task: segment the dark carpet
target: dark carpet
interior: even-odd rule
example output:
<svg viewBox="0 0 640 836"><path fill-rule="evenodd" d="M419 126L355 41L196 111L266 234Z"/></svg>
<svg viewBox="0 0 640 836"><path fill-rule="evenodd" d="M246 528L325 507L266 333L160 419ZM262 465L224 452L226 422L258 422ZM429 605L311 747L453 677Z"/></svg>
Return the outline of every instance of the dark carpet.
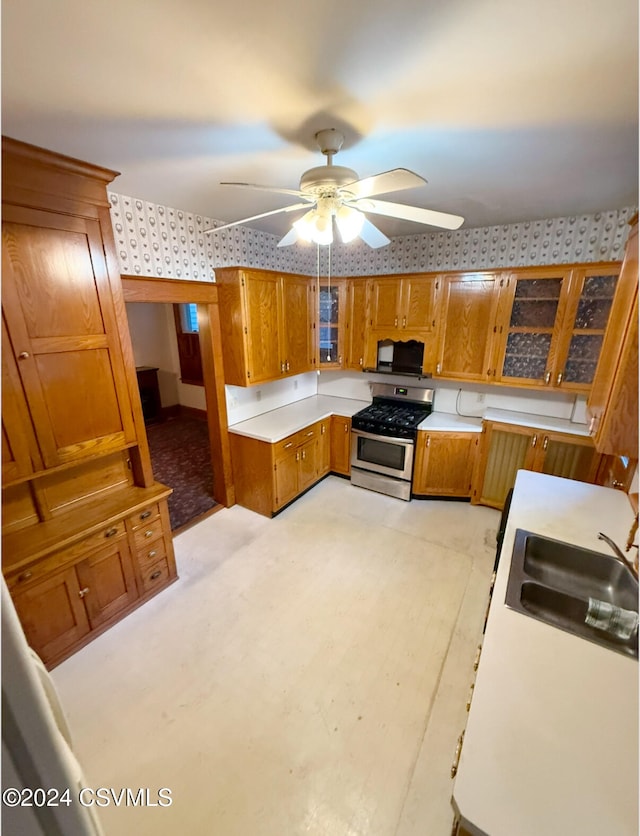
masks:
<svg viewBox="0 0 640 836"><path fill-rule="evenodd" d="M212 509L216 504L213 498L213 479L207 421L189 416L180 415L168 419L162 423L146 426L155 480L174 488L168 502L172 530L176 530L202 514Z"/></svg>

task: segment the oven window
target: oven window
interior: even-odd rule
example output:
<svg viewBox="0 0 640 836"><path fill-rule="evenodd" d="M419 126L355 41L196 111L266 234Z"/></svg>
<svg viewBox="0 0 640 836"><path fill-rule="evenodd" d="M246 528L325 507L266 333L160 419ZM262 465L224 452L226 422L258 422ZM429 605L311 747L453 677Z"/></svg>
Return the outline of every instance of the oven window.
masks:
<svg viewBox="0 0 640 836"><path fill-rule="evenodd" d="M380 440L358 437L358 459L361 461L394 469L403 472L405 467L405 459L407 452L407 448L403 445L396 444L392 442Z"/></svg>

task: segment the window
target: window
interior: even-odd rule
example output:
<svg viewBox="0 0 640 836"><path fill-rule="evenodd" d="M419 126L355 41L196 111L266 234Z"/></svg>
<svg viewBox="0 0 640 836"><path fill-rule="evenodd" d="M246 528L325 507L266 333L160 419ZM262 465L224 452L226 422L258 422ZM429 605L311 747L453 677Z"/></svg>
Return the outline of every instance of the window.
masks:
<svg viewBox="0 0 640 836"><path fill-rule="evenodd" d="M176 329L181 375L181 381L187 384L204 386L199 339L197 313L197 305L193 303L173 305Z"/></svg>

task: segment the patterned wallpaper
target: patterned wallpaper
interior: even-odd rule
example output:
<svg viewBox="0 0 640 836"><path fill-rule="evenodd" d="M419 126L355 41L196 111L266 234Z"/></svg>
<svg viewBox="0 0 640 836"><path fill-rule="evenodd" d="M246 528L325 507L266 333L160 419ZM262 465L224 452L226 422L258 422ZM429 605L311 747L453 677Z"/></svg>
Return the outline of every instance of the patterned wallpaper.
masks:
<svg viewBox="0 0 640 836"><path fill-rule="evenodd" d="M336 244L331 249L331 274L336 275L366 275L472 269L612 260L621 260L628 233L628 221L637 209L628 207L590 215L530 221L506 225L397 237L387 246L374 251L360 241L348 245ZM278 236L243 227L235 227L213 235L204 235L203 230L216 224L212 219L189 212L110 192L111 214L121 273L192 280L215 281L215 267L239 265L315 275L319 256L313 245L298 245L277 249ZM321 273L327 273L328 248L321 248Z"/></svg>

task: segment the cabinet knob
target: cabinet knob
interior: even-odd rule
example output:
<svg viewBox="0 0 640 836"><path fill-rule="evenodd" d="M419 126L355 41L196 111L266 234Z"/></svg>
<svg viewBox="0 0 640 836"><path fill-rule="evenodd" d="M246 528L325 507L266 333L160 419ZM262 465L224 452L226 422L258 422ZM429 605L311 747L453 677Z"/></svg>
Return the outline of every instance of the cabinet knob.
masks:
<svg viewBox="0 0 640 836"><path fill-rule="evenodd" d="M32 577L32 572L30 571L25 571L18 576L18 582L24 582L28 580Z"/></svg>
<svg viewBox="0 0 640 836"><path fill-rule="evenodd" d="M149 518L151 516L152 512L151 510L147 510L140 514L140 520L144 520Z"/></svg>
<svg viewBox="0 0 640 836"><path fill-rule="evenodd" d="M19 353L18 358L18 359L23 360L28 359L30 356L29 352L25 351Z"/></svg>
<svg viewBox="0 0 640 836"><path fill-rule="evenodd" d="M86 587L82 589L78 593L80 598L84 598L90 591L90 587Z"/></svg>
<svg viewBox="0 0 640 836"><path fill-rule="evenodd" d="M148 554L148 558L151 559L157 555L157 550L151 550Z"/></svg>
<svg viewBox="0 0 640 836"><path fill-rule="evenodd" d="M110 538L114 536L118 533L118 531L117 527L114 527L109 529L104 533L105 538Z"/></svg>
<svg viewBox="0 0 640 836"><path fill-rule="evenodd" d="M161 576L162 574L161 570L156 570L151 574L150 579L151 580L155 580Z"/></svg>
<svg viewBox="0 0 640 836"><path fill-rule="evenodd" d="M153 535L153 530L147 530L144 535L146 539Z"/></svg>

